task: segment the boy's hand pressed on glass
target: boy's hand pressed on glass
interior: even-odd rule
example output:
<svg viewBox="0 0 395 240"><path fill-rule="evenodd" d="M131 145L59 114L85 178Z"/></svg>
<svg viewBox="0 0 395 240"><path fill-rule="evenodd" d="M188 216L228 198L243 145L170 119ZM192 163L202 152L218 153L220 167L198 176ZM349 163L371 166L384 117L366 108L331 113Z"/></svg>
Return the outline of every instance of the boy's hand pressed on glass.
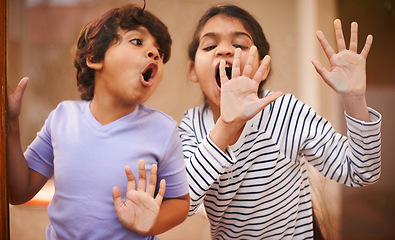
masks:
<svg viewBox="0 0 395 240"><path fill-rule="evenodd" d="M321 31L317 31L316 35L328 59L332 69L329 71L317 60L311 61L323 79L331 88L342 96L344 106L347 113L351 116L364 121L370 121L365 97L366 87L366 61L373 39L372 35L368 35L363 49L360 54L357 53L358 39L358 26L356 22L351 23L351 34L349 50L348 48L347 50L342 29L341 21L337 19L334 22L334 26L338 51L338 54L334 51Z"/></svg>
<svg viewBox="0 0 395 240"><path fill-rule="evenodd" d="M29 79L26 77L21 79L15 91L10 90L9 88L7 94L8 99L7 120L9 121L13 121L18 120L19 116L21 112L21 108L23 95L27 85Z"/></svg>
<svg viewBox="0 0 395 240"><path fill-rule="evenodd" d="M119 221L125 226L134 231L144 235L148 234L155 224L159 214L159 212L165 192L166 184L164 179L161 180L158 195L154 197L157 179L157 166L152 164L148 187L146 184L147 179L144 160L140 160L138 165L139 169L139 179L136 189L136 179L129 167L125 167L125 172L128 180L127 187L127 191L125 201L122 200L120 191L118 187L114 187L113 194L114 205Z"/></svg>

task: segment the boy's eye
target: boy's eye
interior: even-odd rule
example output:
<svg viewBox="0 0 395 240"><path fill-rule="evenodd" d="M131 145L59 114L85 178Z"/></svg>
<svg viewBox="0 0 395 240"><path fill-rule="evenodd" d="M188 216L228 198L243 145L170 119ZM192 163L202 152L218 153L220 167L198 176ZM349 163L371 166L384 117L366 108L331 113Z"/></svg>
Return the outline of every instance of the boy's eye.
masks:
<svg viewBox="0 0 395 240"><path fill-rule="evenodd" d="M213 46L209 46L202 49L205 51L209 51L214 49L215 47L216 49L216 45L211 45Z"/></svg>
<svg viewBox="0 0 395 240"><path fill-rule="evenodd" d="M164 52L160 49L159 48L157 49L160 57L163 58L164 56Z"/></svg>
<svg viewBox="0 0 395 240"><path fill-rule="evenodd" d="M142 45L142 40L140 39L132 39L130 42L137 45Z"/></svg>

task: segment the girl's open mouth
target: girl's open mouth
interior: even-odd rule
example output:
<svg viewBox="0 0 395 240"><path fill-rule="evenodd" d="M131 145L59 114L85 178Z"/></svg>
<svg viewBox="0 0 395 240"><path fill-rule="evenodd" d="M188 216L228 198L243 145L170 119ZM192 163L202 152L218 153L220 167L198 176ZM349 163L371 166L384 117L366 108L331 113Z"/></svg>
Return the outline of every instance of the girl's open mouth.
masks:
<svg viewBox="0 0 395 240"><path fill-rule="evenodd" d="M232 65L230 63L226 63L225 69L226 73L227 76L229 80L232 78ZM221 80L220 78L219 63L216 68L216 77L215 75L217 85L221 88Z"/></svg>
<svg viewBox="0 0 395 240"><path fill-rule="evenodd" d="M157 64L153 63L150 63L145 69L142 73L142 76L141 81L144 86L148 87L152 86L153 82L153 78L154 78L158 70L158 68Z"/></svg>

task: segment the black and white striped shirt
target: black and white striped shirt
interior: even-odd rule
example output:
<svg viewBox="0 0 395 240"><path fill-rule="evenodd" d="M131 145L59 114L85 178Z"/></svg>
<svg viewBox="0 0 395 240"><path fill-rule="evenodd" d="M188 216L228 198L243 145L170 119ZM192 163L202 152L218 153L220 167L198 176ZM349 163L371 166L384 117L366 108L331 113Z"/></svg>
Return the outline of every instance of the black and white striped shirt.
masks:
<svg viewBox="0 0 395 240"><path fill-rule="evenodd" d="M227 148L226 152L221 151L207 136L215 125L211 110L205 105L189 109L185 114L179 128L189 181L191 202L190 215L194 214L203 202L211 225L212 239L313 239L311 195L305 163L311 164L326 177L349 186L361 186L376 182L380 176L381 160L381 114L369 108L372 122L363 122L346 115L348 138L334 131L329 122L318 115L308 106L297 100L293 95L287 94L277 99L247 123L237 143Z"/></svg>

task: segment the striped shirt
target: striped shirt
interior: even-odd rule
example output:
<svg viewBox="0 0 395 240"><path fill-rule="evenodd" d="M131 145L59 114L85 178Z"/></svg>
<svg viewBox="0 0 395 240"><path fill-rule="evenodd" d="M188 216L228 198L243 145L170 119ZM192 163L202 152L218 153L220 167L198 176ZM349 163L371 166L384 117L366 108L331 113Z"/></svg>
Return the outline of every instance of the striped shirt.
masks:
<svg viewBox="0 0 395 240"><path fill-rule="evenodd" d="M238 141L223 152L211 141L208 135L215 125L212 112L206 104L186 111L179 127L189 181L191 202L189 215L193 215L203 202L211 225L211 232L213 239L313 239L312 207L308 176L305 164L310 164L328 178L348 186L362 186L376 182L380 176L381 162L381 115L369 107L369 112L372 122L363 122L346 115L348 137L335 132L329 122L292 95L286 94L268 106L247 123ZM266 96L270 91L265 91Z"/></svg>

